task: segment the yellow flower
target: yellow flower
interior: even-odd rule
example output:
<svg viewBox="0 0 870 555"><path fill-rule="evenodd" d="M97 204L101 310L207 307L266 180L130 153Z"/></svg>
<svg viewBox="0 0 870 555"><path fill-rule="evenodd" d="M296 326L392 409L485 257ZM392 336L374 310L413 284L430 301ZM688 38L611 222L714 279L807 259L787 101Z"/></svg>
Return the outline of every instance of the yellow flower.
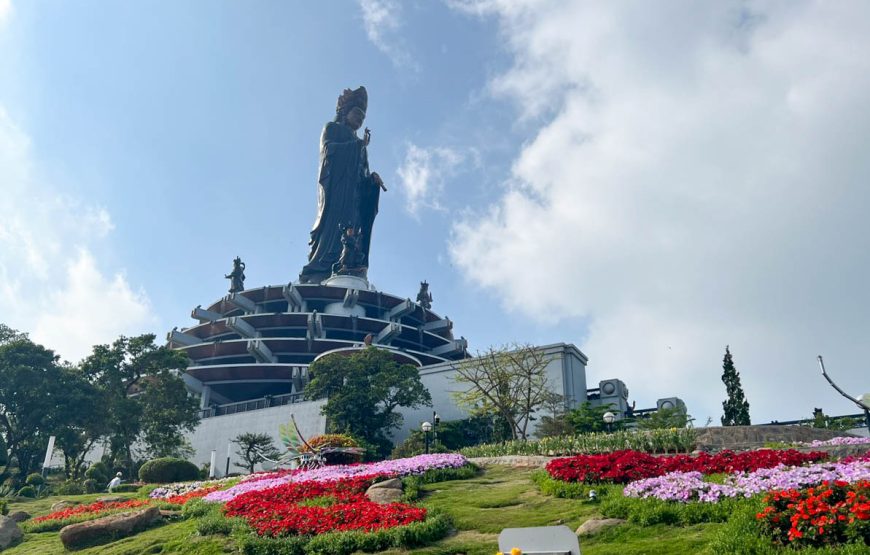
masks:
<svg viewBox="0 0 870 555"><path fill-rule="evenodd" d="M510 555L522 555L522 553L521 549L515 547L511 549Z"/></svg>
<svg viewBox="0 0 870 555"><path fill-rule="evenodd" d="M499 552L496 553L496 555L504 555L504 553L499 551Z"/></svg>

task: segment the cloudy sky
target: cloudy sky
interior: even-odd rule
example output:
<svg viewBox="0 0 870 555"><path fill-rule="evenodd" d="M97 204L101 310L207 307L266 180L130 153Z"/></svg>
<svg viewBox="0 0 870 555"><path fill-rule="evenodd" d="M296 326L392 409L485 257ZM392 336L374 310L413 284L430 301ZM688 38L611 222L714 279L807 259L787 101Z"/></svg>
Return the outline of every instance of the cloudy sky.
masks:
<svg viewBox="0 0 870 555"><path fill-rule="evenodd" d="M721 357L730 344L756 422L809 417L816 406L833 415L856 412L822 380L814 357L822 353L835 380L852 393L870 392L870 222L864 213L870 206L870 5L863 2L611 2L350 0L299 5L285 2L68 2L0 0L0 321L27 332L73 362L119 334L158 333L189 324L190 309L223 296L234 255L246 260L249 288L294 280L306 259L308 230L314 218L319 134L343 88L364 84L369 90L370 161L387 183L373 237L371 279L381 290L414 298L420 279L430 281L436 311L448 315L475 350L510 342L574 343L589 356L588 380L622 377L640 408L673 394L684 398L699 423L722 415Z"/></svg>

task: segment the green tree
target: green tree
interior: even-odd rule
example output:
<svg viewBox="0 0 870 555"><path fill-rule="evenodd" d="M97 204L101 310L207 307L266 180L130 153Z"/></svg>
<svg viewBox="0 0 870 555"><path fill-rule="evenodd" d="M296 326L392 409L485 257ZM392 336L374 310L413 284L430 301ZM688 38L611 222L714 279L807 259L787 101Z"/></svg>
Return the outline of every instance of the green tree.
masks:
<svg viewBox="0 0 870 555"><path fill-rule="evenodd" d="M739 375L734 366L732 356L728 345L726 351L723 360L723 371L722 380L726 387L727 398L723 403L723 409L724 413L721 422L723 426L727 426L750 425L749 404L744 395L741 384Z"/></svg>
<svg viewBox="0 0 870 555"><path fill-rule="evenodd" d="M63 454L65 475L67 479L77 480L81 477L86 457L93 447L108 431L108 416L107 406L103 398L103 393L92 384L88 382L78 368L65 367L61 377L63 394L57 401L57 409L60 414L60 425L54 427L53 432L56 437L56 445Z"/></svg>
<svg viewBox="0 0 870 555"><path fill-rule="evenodd" d="M25 476L38 465L40 451L44 451L48 436L59 422L58 406L64 395L63 371L54 352L30 341L27 337L3 325L0 341L0 430L4 436L12 459L17 463L19 476Z"/></svg>
<svg viewBox="0 0 870 555"><path fill-rule="evenodd" d="M691 419L682 409L675 407L665 408L659 409L647 417L638 419L637 424L638 428L643 430L681 428L687 427Z"/></svg>
<svg viewBox="0 0 870 555"><path fill-rule="evenodd" d="M604 414L613 411L612 405L592 405L589 401L585 401L578 407L572 410L567 414L566 419L571 425L575 433L581 433L601 432L608 431L608 427L603 418ZM609 427L610 431L619 430L623 429L625 425L625 420L616 420Z"/></svg>
<svg viewBox="0 0 870 555"><path fill-rule="evenodd" d="M264 433L244 433L237 436L231 441L240 448L235 452L244 462L244 464L235 463L235 466L246 469L249 473L253 473L256 465L266 459L274 459L278 457L280 453L274 444L271 436Z"/></svg>
<svg viewBox="0 0 870 555"><path fill-rule="evenodd" d="M128 475L134 475L135 467L133 447L137 440L142 439L149 453L162 452L184 444L182 437L184 430L193 428L198 420L197 405L186 393L176 373L187 367L188 357L184 352L156 346L153 333L130 338L122 336L111 344L94 346L93 351L81 364L81 370L90 382L100 390L108 411L107 428L112 461L115 465L127 467Z"/></svg>
<svg viewBox="0 0 870 555"><path fill-rule="evenodd" d="M543 351L530 345L512 345L499 348L491 348L475 357L455 363L453 381L467 389L453 393L456 402L470 411L472 415L496 415L509 427L513 439L526 440L531 431L530 425L536 418L534 413L547 404L553 394L549 387L547 371L549 360Z"/></svg>
<svg viewBox="0 0 870 555"><path fill-rule="evenodd" d="M396 411L399 407L416 408L422 406L431 406L431 396L421 382L418 371L413 365L397 363L388 351L371 346L348 356L334 354L315 361L308 370L312 377L304 390L307 399L328 399L321 411L327 418L327 428L330 433L346 433L367 443L375 445L381 455L386 456L392 446L386 434L401 425L403 417Z"/></svg>

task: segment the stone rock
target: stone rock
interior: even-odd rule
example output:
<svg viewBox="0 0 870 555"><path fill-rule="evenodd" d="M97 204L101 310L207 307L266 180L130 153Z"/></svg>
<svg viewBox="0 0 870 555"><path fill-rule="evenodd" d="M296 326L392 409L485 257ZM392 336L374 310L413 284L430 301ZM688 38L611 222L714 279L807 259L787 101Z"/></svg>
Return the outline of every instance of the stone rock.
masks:
<svg viewBox="0 0 870 555"><path fill-rule="evenodd" d="M172 510L168 510L160 509L160 517L167 519L177 519L182 517L182 511Z"/></svg>
<svg viewBox="0 0 870 555"><path fill-rule="evenodd" d="M0 516L0 550L10 546L20 540L23 534L17 522L6 516Z"/></svg>
<svg viewBox="0 0 870 555"><path fill-rule="evenodd" d="M606 519L591 519L584 522L576 531L577 535L582 536L593 535L607 528L615 526L626 522L624 519L608 518Z"/></svg>
<svg viewBox="0 0 870 555"><path fill-rule="evenodd" d="M366 495L372 502L380 504L386 504L400 502L402 497L402 493L401 489L387 488L382 487L378 488L371 487L367 490Z"/></svg>
<svg viewBox="0 0 870 555"><path fill-rule="evenodd" d="M126 500L126 498L119 496L104 496L96 499L97 502L110 503L120 502Z"/></svg>
<svg viewBox="0 0 870 555"><path fill-rule="evenodd" d="M31 516L29 513L22 511L17 511L8 515L8 519L9 518L18 523L23 522L31 518Z"/></svg>
<svg viewBox="0 0 870 555"><path fill-rule="evenodd" d="M65 500L61 500L51 505L50 509L52 513L53 512L58 511L75 505L79 503L77 503Z"/></svg>
<svg viewBox="0 0 870 555"><path fill-rule="evenodd" d="M60 539L66 549L71 549L85 545L90 545L129 536L145 529L161 518L160 511L156 506L144 510L117 514L86 522L68 525L61 529L59 533Z"/></svg>
<svg viewBox="0 0 870 555"><path fill-rule="evenodd" d="M401 479L397 478L393 478L384 481L373 484L369 489L387 488L388 489L402 489L402 483Z"/></svg>

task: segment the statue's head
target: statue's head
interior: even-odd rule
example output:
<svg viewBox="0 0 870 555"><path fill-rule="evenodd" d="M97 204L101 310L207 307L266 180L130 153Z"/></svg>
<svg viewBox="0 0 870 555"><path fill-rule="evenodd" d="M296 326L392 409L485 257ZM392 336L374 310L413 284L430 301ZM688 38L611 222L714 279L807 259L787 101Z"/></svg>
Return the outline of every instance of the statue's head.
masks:
<svg viewBox="0 0 870 555"><path fill-rule="evenodd" d="M235 267L240 267L241 263L241 260L238 256L234 258L233 263Z"/></svg>
<svg viewBox="0 0 870 555"><path fill-rule="evenodd" d="M425 291L428 290L429 284L425 281L424 281L420 283L421 289L421 291Z"/></svg>
<svg viewBox="0 0 870 555"><path fill-rule="evenodd" d="M367 107L367 90L362 86L355 90L345 89L338 100L336 110L336 120L344 123L353 129L354 131L360 128L365 118Z"/></svg>

